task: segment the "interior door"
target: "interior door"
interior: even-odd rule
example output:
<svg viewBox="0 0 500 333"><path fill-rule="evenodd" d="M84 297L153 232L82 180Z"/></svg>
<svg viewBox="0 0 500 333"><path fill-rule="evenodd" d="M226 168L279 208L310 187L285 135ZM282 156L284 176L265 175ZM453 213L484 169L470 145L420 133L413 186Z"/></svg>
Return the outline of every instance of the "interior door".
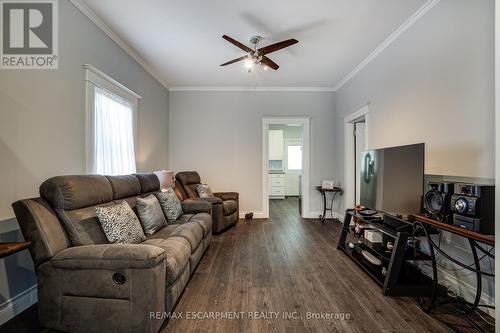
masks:
<svg viewBox="0 0 500 333"><path fill-rule="evenodd" d="M365 122L356 122L354 125L355 129L354 133L355 139L355 182L356 186L355 187L355 191L356 205L360 203L360 190L361 186L360 180L361 170L361 166L362 160L361 162L362 153L365 149L365 141L366 143L365 137L366 133L365 132Z"/></svg>

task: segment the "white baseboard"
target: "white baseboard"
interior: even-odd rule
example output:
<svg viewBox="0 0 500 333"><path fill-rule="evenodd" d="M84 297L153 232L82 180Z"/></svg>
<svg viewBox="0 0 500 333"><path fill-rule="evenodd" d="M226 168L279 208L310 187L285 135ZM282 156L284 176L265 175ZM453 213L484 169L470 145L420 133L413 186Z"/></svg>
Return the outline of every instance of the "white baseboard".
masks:
<svg viewBox="0 0 500 333"><path fill-rule="evenodd" d="M323 214L322 210L321 212L305 212L303 217L305 218L309 218L318 219L320 214L321 215ZM342 221L343 217L343 216L339 214L340 213L334 211L333 213L333 217ZM330 211L327 211L326 214L326 219L331 219Z"/></svg>
<svg viewBox="0 0 500 333"><path fill-rule="evenodd" d="M438 267L438 271L439 283L447 288L451 291L462 297L468 301L473 302L475 295L476 287L469 284L458 278L445 269ZM489 304L494 305L494 299L483 291L481 297L480 304ZM482 307L481 310L487 313L495 319L495 311L496 310ZM426 275L432 278L432 272L428 266L422 266L421 268Z"/></svg>
<svg viewBox="0 0 500 333"><path fill-rule="evenodd" d="M37 302L37 285L31 287L19 294L12 298L7 300L0 305L0 326L6 322L22 312Z"/></svg>
<svg viewBox="0 0 500 333"><path fill-rule="evenodd" d="M318 219L320 214L322 214L322 212L304 212L303 215L304 218ZM263 212L253 212L254 215L253 218L262 219L267 218L269 217L265 216ZM338 218L338 219L342 220L343 216L336 212L333 212L333 214L334 218ZM247 212L242 212L240 211L239 217L240 219L244 219ZM330 219L331 217L329 212L327 212L327 219Z"/></svg>
<svg viewBox="0 0 500 333"><path fill-rule="evenodd" d="M268 218L269 217L265 216L263 212L253 212L253 218L260 219ZM239 217L240 219L244 219L245 218L245 214L249 213L247 212L242 212L240 211Z"/></svg>

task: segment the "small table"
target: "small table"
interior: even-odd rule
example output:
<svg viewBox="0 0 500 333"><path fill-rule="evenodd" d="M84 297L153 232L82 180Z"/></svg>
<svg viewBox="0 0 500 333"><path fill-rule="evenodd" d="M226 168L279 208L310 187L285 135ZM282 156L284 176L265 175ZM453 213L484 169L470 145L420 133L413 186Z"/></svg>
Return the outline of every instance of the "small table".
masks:
<svg viewBox="0 0 500 333"><path fill-rule="evenodd" d="M333 203L336 196L343 193L342 189L338 187L335 187L331 189L323 188L320 186L316 186L316 190L322 195L323 199L323 214L319 216L320 222L324 222L324 221L326 217L326 212L331 210L332 214L332 218L337 221L339 221L338 218L333 218ZM330 208L327 208L326 195L329 192L333 193L330 205Z"/></svg>
<svg viewBox="0 0 500 333"><path fill-rule="evenodd" d="M29 242L0 242L0 258L4 258L10 255L14 254L27 248L32 244Z"/></svg>

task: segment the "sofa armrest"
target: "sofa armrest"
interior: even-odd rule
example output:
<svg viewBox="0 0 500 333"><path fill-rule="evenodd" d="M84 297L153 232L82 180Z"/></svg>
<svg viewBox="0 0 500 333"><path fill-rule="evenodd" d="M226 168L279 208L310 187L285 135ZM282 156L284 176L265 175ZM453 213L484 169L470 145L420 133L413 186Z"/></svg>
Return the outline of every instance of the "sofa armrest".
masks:
<svg viewBox="0 0 500 333"><path fill-rule="evenodd" d="M219 198L214 196L215 197L208 197L193 199L196 200L202 200L208 202L213 205L220 204L222 204L223 200Z"/></svg>
<svg viewBox="0 0 500 333"><path fill-rule="evenodd" d="M181 204L184 214L206 213L210 214L212 209L212 204L209 202L200 198L198 199L188 199L184 200Z"/></svg>
<svg viewBox="0 0 500 333"><path fill-rule="evenodd" d="M51 259L53 266L57 268L74 269L146 269L155 267L164 261L165 257L165 251L161 248L152 245L142 244L100 244L96 245L90 245L71 247L60 252Z"/></svg>
<svg viewBox="0 0 500 333"><path fill-rule="evenodd" d="M214 196L219 198L223 200L223 201L230 200L234 200L238 201L239 197L239 193L235 192L218 192L214 193Z"/></svg>

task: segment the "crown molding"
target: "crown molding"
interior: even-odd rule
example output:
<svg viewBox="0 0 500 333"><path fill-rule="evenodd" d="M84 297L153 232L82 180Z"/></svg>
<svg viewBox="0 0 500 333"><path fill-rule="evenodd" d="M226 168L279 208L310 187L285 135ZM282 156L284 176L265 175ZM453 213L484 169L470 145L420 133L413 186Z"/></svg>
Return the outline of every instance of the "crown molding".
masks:
<svg viewBox="0 0 500 333"><path fill-rule="evenodd" d="M334 89L331 87L210 87L170 87L168 90L172 92L177 91L251 91L256 92L277 91L288 92L292 91L299 92L334 92Z"/></svg>
<svg viewBox="0 0 500 333"><path fill-rule="evenodd" d="M202 87L170 87L163 81L158 72L154 69L130 46L116 33L105 23L99 18L95 12L91 9L81 0L70 0L70 2L86 16L99 28L131 57L161 84L169 91L263 91L277 91L316 92L334 92L338 90L348 82L358 73L370 63L381 53L407 31L436 5L442 0L429 0L425 3L388 37L348 74L332 87Z"/></svg>
<svg viewBox="0 0 500 333"><path fill-rule="evenodd" d="M99 18L95 12L91 9L81 0L70 0L71 3L82 13L87 17L111 39L142 67L155 79L163 86L168 90L168 85L161 78L158 72L147 63L144 59L115 32L105 23Z"/></svg>
<svg viewBox="0 0 500 333"><path fill-rule="evenodd" d="M425 3L411 16L389 36L376 48L359 64L348 74L339 81L333 88L335 92L348 82L358 73L371 62L381 53L394 42L432 9L436 5L442 0L429 0Z"/></svg>

